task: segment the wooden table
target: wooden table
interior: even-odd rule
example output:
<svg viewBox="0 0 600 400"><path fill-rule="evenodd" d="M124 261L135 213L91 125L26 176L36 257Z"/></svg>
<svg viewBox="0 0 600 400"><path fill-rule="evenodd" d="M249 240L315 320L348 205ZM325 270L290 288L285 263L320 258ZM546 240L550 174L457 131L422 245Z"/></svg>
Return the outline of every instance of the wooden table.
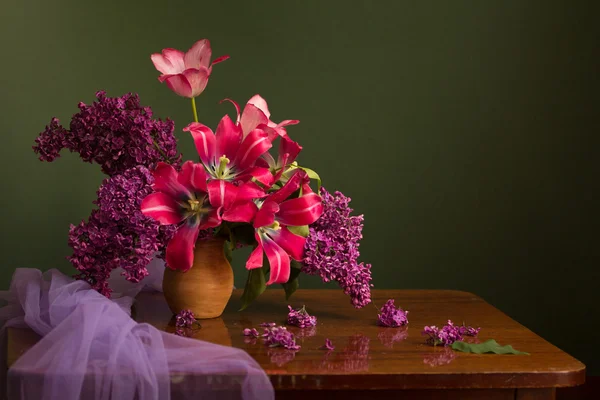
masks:
<svg viewBox="0 0 600 400"><path fill-rule="evenodd" d="M309 399L339 397L345 400L378 398L403 399L521 399L555 399L555 388L579 385L585 381L585 365L546 341L473 294L459 291L441 290L373 290L373 302L380 306L389 298L396 298L396 304L409 311L409 328L385 328L376 326L377 310L373 305L357 310L350 305L349 300L340 290L298 290L288 302L294 307L305 305L308 311L318 317L318 325L311 329L287 328L297 335L302 350L295 352L279 348L267 348L258 340L250 340L242 335L243 328L258 327L259 323L272 321L283 323L287 314L287 303L282 290L268 290L245 311L239 313L241 290L236 290L222 318L201 321L203 328L194 332L195 338L237 347L245 350L258 361L270 377L278 397L288 400L296 398ZM482 341L492 338L503 344L508 344L531 355L479 355L453 352L449 349L425 345L421 331L425 325L443 325L447 319L482 327L479 337ZM174 332L172 316L161 293L140 293L132 314L137 321L149 323L163 330ZM8 333L8 366L38 339L32 331L11 329ZM332 353L319 349L326 337L336 346Z"/></svg>

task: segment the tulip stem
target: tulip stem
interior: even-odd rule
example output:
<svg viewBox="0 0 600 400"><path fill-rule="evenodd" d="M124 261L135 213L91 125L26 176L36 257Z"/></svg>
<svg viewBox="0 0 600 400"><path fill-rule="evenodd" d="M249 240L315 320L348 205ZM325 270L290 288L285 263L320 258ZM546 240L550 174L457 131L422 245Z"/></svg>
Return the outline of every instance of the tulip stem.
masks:
<svg viewBox="0 0 600 400"><path fill-rule="evenodd" d="M197 122L198 122L197 110L196 107L195 99L193 96L191 99L192 104L192 108L194 117L194 121Z"/></svg>

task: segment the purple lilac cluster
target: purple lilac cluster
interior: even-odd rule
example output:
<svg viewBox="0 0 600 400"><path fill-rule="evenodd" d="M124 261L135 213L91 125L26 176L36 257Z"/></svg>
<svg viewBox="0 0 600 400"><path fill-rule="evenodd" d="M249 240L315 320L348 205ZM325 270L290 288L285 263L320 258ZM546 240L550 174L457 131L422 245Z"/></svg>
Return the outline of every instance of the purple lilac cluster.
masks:
<svg viewBox="0 0 600 400"><path fill-rule="evenodd" d="M301 328L311 327L315 326L317 322L317 317L309 315L304 306L301 309L295 310L290 306L288 305L289 312L287 318L287 324Z"/></svg>
<svg viewBox="0 0 600 400"><path fill-rule="evenodd" d="M98 198L94 203L99 207L93 211L87 221L83 221L78 225L71 225L69 235L69 246L73 248L73 253L68 259L79 272L76 278L84 280L105 296L110 297L111 290L107 282L112 270L122 266L124 278L132 282L138 282L149 274L146 267L156 254L162 257L167 244L175 232L175 226L161 225L153 219L141 214L140 205L143 198L152 192L153 177L148 169L142 166L137 166L112 177L105 179L98 191Z"/></svg>
<svg viewBox="0 0 600 400"><path fill-rule="evenodd" d="M300 346L296 344L295 338L294 334L290 332L283 326L279 326L265 329L262 336L264 340L265 345L272 347L282 347L289 350L299 350Z"/></svg>
<svg viewBox="0 0 600 400"><path fill-rule="evenodd" d="M378 325L388 327L399 327L408 324L408 319L407 317L408 311L403 311L400 307L396 308L393 299L389 299L380 310L380 314L378 314Z"/></svg>
<svg viewBox="0 0 600 400"><path fill-rule="evenodd" d="M353 210L349 206L351 199L340 192L335 192L335 196L330 194L325 188L321 188L321 193L323 204L323 212L320 218L310 226L310 232L305 245L305 254L302 271L310 275L319 275L324 282L335 281L341 286L345 293L351 297L351 301L354 307L361 308L371 302L371 265L357 261L360 254L358 248L362 238L363 216L350 216Z"/></svg>
<svg viewBox="0 0 600 400"><path fill-rule="evenodd" d="M184 309L177 314L175 318L175 326L179 328L187 328L192 327L192 326L196 321L194 314L191 310L187 309Z"/></svg>
<svg viewBox="0 0 600 400"><path fill-rule="evenodd" d="M162 121L152 118L152 111L150 107L140 106L139 95L130 93L120 97L107 97L103 90L96 93L97 101L90 105L79 103L80 112L73 116L68 130L61 126L58 119L54 118L36 140L36 144L33 148L41 160L50 162L59 157L61 149L67 149L73 152L77 152L84 161L98 163L101 167L102 171L110 176L117 175L140 164L152 170L160 160L177 165L181 162L181 157L176 148L176 140L173 134L174 125L171 120Z"/></svg>
<svg viewBox="0 0 600 400"><path fill-rule="evenodd" d="M476 336L479 332L481 328L475 328L463 325L461 326L457 326L450 320L448 320L446 325L441 328L434 326L425 326L422 333L424 336L428 336L427 343L434 346L439 345L448 346L457 341L462 341L464 336Z"/></svg>

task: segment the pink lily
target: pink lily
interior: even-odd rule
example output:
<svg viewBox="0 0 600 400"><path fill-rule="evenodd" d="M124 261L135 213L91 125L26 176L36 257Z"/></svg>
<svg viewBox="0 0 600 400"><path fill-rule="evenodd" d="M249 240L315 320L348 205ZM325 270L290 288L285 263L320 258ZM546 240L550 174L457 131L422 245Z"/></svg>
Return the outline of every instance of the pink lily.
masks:
<svg viewBox="0 0 600 400"><path fill-rule="evenodd" d="M269 152L265 152L261 158L257 161L257 165L268 167L273 175L273 181L276 182L281 178L281 176L289 165L294 162L297 156L302 149L300 145L289 138L289 136L281 136L279 144L279 153L276 161Z"/></svg>
<svg viewBox="0 0 600 400"><path fill-rule="evenodd" d="M217 227L221 222L220 211L230 199L221 195L223 191L218 186L218 182L207 184L206 174L204 168L201 164L187 161L179 173L171 165L160 162L153 172L154 180L153 187L155 191L144 198L141 205L141 210L144 215L154 218L161 224L180 224L173 238L169 241L166 251L166 263L169 268L176 270L186 271L191 268L193 260L193 250L200 230Z"/></svg>
<svg viewBox="0 0 600 400"><path fill-rule="evenodd" d="M233 123L227 114L221 120L218 125L215 134L209 127L197 122L190 123L184 130L190 132L192 136L201 161L205 168L210 179L223 180L229 182L247 182L253 178L267 186L272 185L273 177L269 171L269 168L257 166L255 161L271 148L272 144L264 130L257 128L243 135L241 126Z"/></svg>
<svg viewBox="0 0 600 400"><path fill-rule="evenodd" d="M230 99L225 99L222 101L228 101L232 103L236 109L237 115L236 125L241 125L244 137L257 128L262 129L268 134L271 141L278 137L282 137L287 136L286 126L298 124L299 120L285 120L279 123L276 123L270 120L270 112L266 100L257 94L250 98L241 113L238 103Z"/></svg>
<svg viewBox="0 0 600 400"><path fill-rule="evenodd" d="M246 264L247 269L261 268L263 264L263 251L269 260L270 270L270 277L267 285L275 283L284 283L288 281L290 276L290 257L296 260L302 260L306 238L295 234L289 230L288 226L301 226L308 225L314 222L321 216L323 209L321 198L310 189L308 177L304 171L298 170L281 189L272 193L263 201L259 201L259 208L254 219L255 237L258 244L250 256ZM300 188L302 186L302 193L300 197L288 199L290 195Z"/></svg>
<svg viewBox="0 0 600 400"><path fill-rule="evenodd" d="M198 41L184 54L182 51L170 48L163 49L161 54L155 53L150 56L155 68L163 74L158 78L160 82L166 82L167 86L177 94L184 97L193 98L201 94L204 90L207 84L212 71L212 66L229 58L229 56L222 56L214 60L211 65L210 60L212 53L209 40L203 39Z"/></svg>

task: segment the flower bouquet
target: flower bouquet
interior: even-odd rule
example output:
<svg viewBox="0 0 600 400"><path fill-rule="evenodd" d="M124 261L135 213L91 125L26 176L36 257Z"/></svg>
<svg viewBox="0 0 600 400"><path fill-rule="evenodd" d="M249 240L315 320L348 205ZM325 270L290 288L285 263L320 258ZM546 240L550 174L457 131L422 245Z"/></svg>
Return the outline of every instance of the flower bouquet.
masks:
<svg viewBox="0 0 600 400"><path fill-rule="evenodd" d="M297 158L303 147L288 135L287 128L298 123L297 119L273 122L266 101L259 94L250 98L242 109L234 100L226 99L235 109L234 119L225 114L214 130L198 121L195 98L205 90L214 65L229 58L225 56L212 60L209 40L203 39L195 43L186 53L170 48L150 57L160 74L158 79L178 95L191 99L193 119L183 130L191 136L198 154L197 161L184 161L177 149L173 121L155 119L150 108L141 105L137 94L113 98L102 92L96 93L97 101L90 105L80 104L67 130L55 117L38 137L34 149L42 161L54 161L65 148L78 153L84 161L97 163L107 176L97 192L96 207L87 220L70 227L69 244L73 251L69 259L78 272L78 277L109 298L111 293L107 278L118 267L126 280L138 282L148 275L147 265L155 257L163 258L166 267L163 283L164 294L174 313L190 308L198 318L219 316L230 297L233 285L233 275L229 264L234 250L251 245L253 249L245 264L248 275L242 299L242 309L246 307L271 284L282 284L288 297L297 289L299 274L319 275L325 282L336 281L350 297L353 305L359 309L370 302L371 265L358 262L363 216L352 216L348 198L339 192L331 193L321 186L321 179L316 172L298 163Z"/></svg>

